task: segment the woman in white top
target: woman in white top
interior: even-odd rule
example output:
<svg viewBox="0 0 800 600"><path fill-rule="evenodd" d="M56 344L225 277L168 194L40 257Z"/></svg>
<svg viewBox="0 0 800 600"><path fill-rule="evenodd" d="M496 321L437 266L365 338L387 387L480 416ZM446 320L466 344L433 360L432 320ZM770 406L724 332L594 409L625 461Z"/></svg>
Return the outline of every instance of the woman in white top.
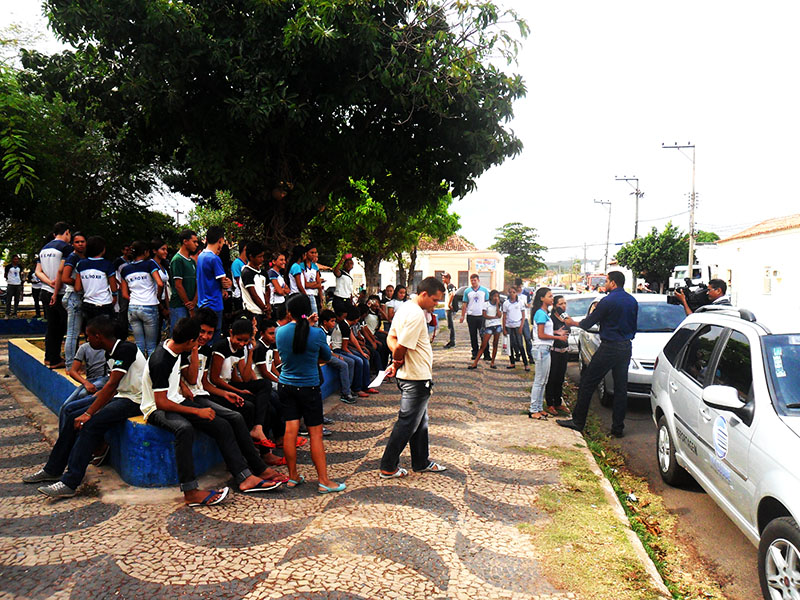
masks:
<svg viewBox="0 0 800 600"><path fill-rule="evenodd" d="M386 309L387 315L390 321L394 318L394 315L407 299L407 288L401 285L395 288L392 300L386 303Z"/></svg>
<svg viewBox="0 0 800 600"><path fill-rule="evenodd" d="M353 305L352 301L353 291L353 279L350 273L354 265L351 254L345 254L343 258L339 260L332 270L336 278L336 282L332 305L335 313L339 315L347 311L348 308Z"/></svg>
<svg viewBox="0 0 800 600"><path fill-rule="evenodd" d="M290 286L286 282L283 273L286 267L286 255L283 253L278 253L273 257L272 266L268 271L267 275L269 282L269 295L271 307L271 315L273 319L280 320L285 318L286 314L286 298L291 292Z"/></svg>
<svg viewBox="0 0 800 600"><path fill-rule="evenodd" d="M159 298L163 284L159 266L151 259L149 245L142 241L136 241L132 246L132 252L135 257L134 261L124 266L121 271L121 288L123 297L129 301L128 310L128 318L137 346L143 354L149 356L157 347L159 335L158 323L159 311Z"/></svg>
<svg viewBox="0 0 800 600"><path fill-rule="evenodd" d="M529 418L540 420L546 418L548 414L543 408L545 388L548 380L551 362L550 353L554 340L567 341L569 335L561 329L559 335L554 335L553 323L548 312L553 303L553 295L550 289L545 286L537 290L534 296L532 309L533 313L533 355L535 363L535 376L531 391L530 406L528 413Z"/></svg>
<svg viewBox="0 0 800 600"><path fill-rule="evenodd" d="M490 368L496 369L495 360L497 354L499 338L503 330L503 312L501 304L499 291L493 289L489 294L489 300L484 303L483 311L484 325L482 331L482 343L480 349L472 363L469 365L468 369L476 369L480 358L487 347L490 338L493 338L493 350L491 359Z"/></svg>

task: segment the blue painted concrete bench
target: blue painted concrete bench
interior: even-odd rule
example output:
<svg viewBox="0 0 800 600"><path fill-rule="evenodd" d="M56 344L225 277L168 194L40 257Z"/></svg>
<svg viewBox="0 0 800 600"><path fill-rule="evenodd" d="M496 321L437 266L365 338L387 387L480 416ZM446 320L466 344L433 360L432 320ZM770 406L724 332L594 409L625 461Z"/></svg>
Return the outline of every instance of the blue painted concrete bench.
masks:
<svg viewBox="0 0 800 600"><path fill-rule="evenodd" d="M46 322L38 319L31 319L16 318L0 320L0 336L21 335L34 336L43 335L46 331Z"/></svg>
<svg viewBox="0 0 800 600"><path fill-rule="evenodd" d="M142 417L133 417L110 432L107 437L111 447L111 463L123 480L132 485L142 487L153 487L173 485L179 483L173 448L174 436L165 430L146 424ZM62 404L74 390L76 386L63 369L50 370L43 363L43 351L25 339L8 341L9 365L11 372L51 410L57 414ZM203 433L197 433L193 450L196 472L201 475L223 460L214 441ZM325 381L322 388L323 398L338 391L338 376L332 368L323 366Z"/></svg>

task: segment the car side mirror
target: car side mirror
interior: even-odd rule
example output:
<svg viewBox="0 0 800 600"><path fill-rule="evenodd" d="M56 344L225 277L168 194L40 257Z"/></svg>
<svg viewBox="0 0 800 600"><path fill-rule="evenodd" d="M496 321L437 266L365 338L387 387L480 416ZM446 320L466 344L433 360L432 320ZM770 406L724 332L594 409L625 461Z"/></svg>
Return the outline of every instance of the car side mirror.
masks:
<svg viewBox="0 0 800 600"><path fill-rule="evenodd" d="M733 387L721 385L710 385L703 390L702 399L705 404L712 408L734 412L738 412L743 407L745 403L740 400L737 390Z"/></svg>

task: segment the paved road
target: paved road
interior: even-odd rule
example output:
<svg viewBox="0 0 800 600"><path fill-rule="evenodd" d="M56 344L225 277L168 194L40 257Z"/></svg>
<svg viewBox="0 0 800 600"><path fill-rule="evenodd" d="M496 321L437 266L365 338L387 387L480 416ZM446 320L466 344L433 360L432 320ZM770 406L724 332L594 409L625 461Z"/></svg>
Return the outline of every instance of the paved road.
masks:
<svg viewBox="0 0 800 600"><path fill-rule="evenodd" d="M630 400L628 410L624 437L619 445L627 457L627 464L633 473L648 480L652 491L662 496L666 507L677 516L682 539L694 549L701 559L711 566L723 588L726 597L732 600L753 600L761 597L757 571L757 550L696 482L684 488L674 488L665 484L659 474L655 448L656 429L652 419L649 401ZM605 426L610 428L612 410L601 407L595 394L592 405L592 412L600 417ZM579 381L578 362L568 364L568 376L576 385Z"/></svg>

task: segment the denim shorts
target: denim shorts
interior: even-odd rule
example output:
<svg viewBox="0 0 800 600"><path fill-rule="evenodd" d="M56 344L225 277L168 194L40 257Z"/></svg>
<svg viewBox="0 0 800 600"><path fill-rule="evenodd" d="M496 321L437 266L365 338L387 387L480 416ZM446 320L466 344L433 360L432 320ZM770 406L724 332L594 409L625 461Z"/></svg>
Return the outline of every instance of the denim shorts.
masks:
<svg viewBox="0 0 800 600"><path fill-rule="evenodd" d="M502 325L496 325L492 326L484 327L481 331L481 335L487 335L498 334L502 333Z"/></svg>

